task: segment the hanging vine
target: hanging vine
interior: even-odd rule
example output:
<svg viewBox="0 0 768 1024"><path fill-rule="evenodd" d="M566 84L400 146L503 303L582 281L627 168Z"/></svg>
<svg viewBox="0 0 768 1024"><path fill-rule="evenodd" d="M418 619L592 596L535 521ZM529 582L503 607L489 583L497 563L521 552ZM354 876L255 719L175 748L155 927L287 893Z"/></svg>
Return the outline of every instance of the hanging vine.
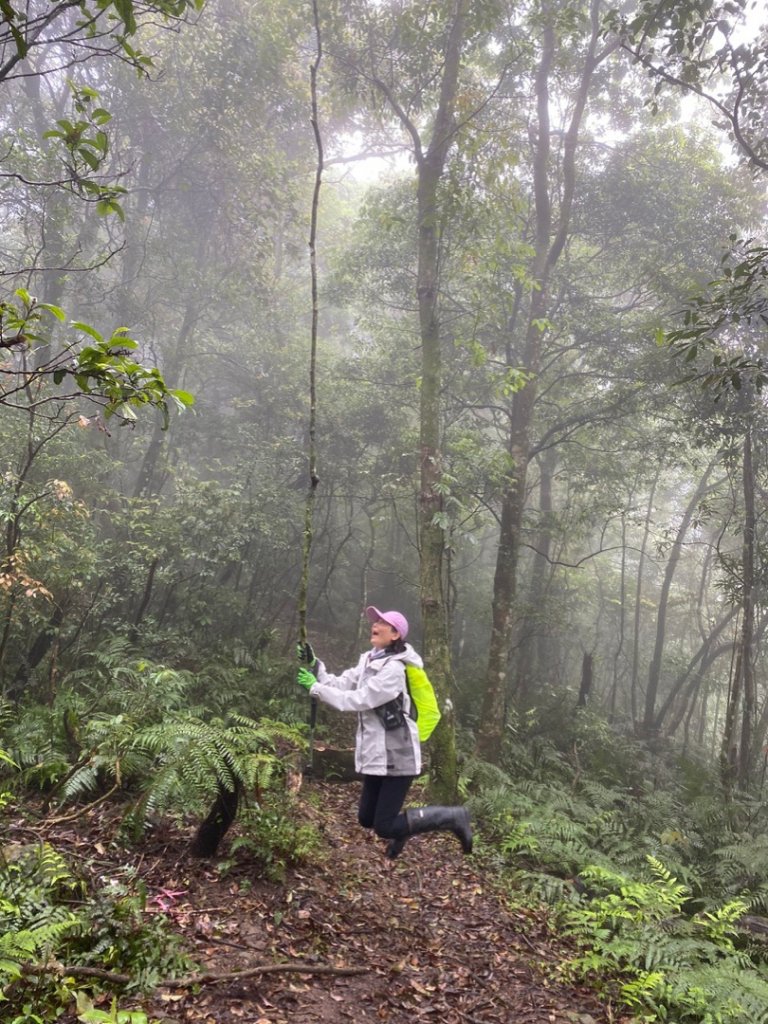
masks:
<svg viewBox="0 0 768 1024"><path fill-rule="evenodd" d="M317 78L323 55L322 40L317 0L312 0L313 22L316 41L315 57L310 66L311 120L317 156L310 222L309 245L311 288L311 313L309 391L310 400L308 442L308 470L309 484L305 505L302 568L298 602L299 636L302 643L307 642L307 604L310 564L313 535L313 515L316 491L319 481L317 472L316 429L317 410L316 377L318 323L319 318L317 256L316 244L319 202L324 164L323 143L319 124Z"/></svg>

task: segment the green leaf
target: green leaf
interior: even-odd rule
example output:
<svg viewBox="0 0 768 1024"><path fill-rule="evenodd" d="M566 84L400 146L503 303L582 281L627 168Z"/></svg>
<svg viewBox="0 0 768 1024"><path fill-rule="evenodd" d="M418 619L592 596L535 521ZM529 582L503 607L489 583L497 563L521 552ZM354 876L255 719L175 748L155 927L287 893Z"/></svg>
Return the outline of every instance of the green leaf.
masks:
<svg viewBox="0 0 768 1024"><path fill-rule="evenodd" d="M109 342L109 348L114 349L134 350L138 348L138 343L131 338L114 333Z"/></svg>
<svg viewBox="0 0 768 1024"><path fill-rule="evenodd" d="M89 166L94 171L98 171L100 164L100 159L88 150L81 147L78 151L81 157Z"/></svg>
<svg viewBox="0 0 768 1024"><path fill-rule="evenodd" d="M39 308L44 309L51 313L55 318L61 322L64 322L66 318L65 312L58 306L47 303L40 303Z"/></svg>
<svg viewBox="0 0 768 1024"><path fill-rule="evenodd" d="M126 32L129 36L135 34L137 27L135 19L133 4L130 0L113 0L113 5L124 24Z"/></svg>
<svg viewBox="0 0 768 1024"><path fill-rule="evenodd" d="M99 215L106 216L113 213L117 215L120 220L124 222L125 216L123 209L117 201L113 199L102 199L97 202L96 208Z"/></svg>
<svg viewBox="0 0 768 1024"><path fill-rule="evenodd" d="M195 397L191 393L177 389L172 389L167 393L178 402L180 406L186 407L191 406L195 403Z"/></svg>
<svg viewBox="0 0 768 1024"><path fill-rule="evenodd" d="M99 343L103 343L105 338L93 327L85 323L77 321L71 321L70 326L74 329L80 331L90 336Z"/></svg>
<svg viewBox="0 0 768 1024"><path fill-rule="evenodd" d="M3 15L13 37L19 57L23 59L26 55L29 49L28 44L24 36L14 22L18 14L7 0L0 0L0 11Z"/></svg>

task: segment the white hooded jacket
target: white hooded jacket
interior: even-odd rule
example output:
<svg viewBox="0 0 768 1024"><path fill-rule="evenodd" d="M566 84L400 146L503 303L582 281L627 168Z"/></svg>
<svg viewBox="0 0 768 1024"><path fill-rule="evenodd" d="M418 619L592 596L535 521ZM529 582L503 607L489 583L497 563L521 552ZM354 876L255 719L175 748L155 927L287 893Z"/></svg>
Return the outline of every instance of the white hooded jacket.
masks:
<svg viewBox="0 0 768 1024"><path fill-rule="evenodd" d="M423 667L422 659L409 644L404 652L397 654L381 654L375 650L362 654L356 666L338 675L328 673L323 663L317 662L317 682L309 691L311 696L342 712L356 712L358 716L355 757L356 772L367 775L416 776L421 773L421 753L417 725L411 715L411 703L406 684L405 663ZM403 698L404 724L394 729L386 730L375 710L402 694Z"/></svg>

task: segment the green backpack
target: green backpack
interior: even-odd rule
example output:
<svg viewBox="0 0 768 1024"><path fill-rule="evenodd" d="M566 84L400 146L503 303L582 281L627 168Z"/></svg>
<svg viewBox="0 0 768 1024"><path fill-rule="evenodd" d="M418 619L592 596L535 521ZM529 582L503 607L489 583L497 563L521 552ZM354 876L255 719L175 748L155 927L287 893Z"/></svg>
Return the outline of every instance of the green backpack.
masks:
<svg viewBox="0 0 768 1024"><path fill-rule="evenodd" d="M417 725L420 742L426 742L429 738L440 720L441 714L433 687L426 673L423 669L411 664L405 663L407 685L412 707L412 716Z"/></svg>

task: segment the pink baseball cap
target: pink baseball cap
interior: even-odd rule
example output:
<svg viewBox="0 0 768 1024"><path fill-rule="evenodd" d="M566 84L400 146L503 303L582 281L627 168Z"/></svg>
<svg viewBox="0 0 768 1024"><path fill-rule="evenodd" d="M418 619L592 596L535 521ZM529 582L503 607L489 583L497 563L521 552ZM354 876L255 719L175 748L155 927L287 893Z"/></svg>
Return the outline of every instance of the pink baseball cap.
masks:
<svg viewBox="0 0 768 1024"><path fill-rule="evenodd" d="M388 624L399 633L401 639L405 640L409 630L409 625L405 616L401 613L395 610L383 612L374 606L370 606L365 609L365 615L371 623L378 621L383 621Z"/></svg>

